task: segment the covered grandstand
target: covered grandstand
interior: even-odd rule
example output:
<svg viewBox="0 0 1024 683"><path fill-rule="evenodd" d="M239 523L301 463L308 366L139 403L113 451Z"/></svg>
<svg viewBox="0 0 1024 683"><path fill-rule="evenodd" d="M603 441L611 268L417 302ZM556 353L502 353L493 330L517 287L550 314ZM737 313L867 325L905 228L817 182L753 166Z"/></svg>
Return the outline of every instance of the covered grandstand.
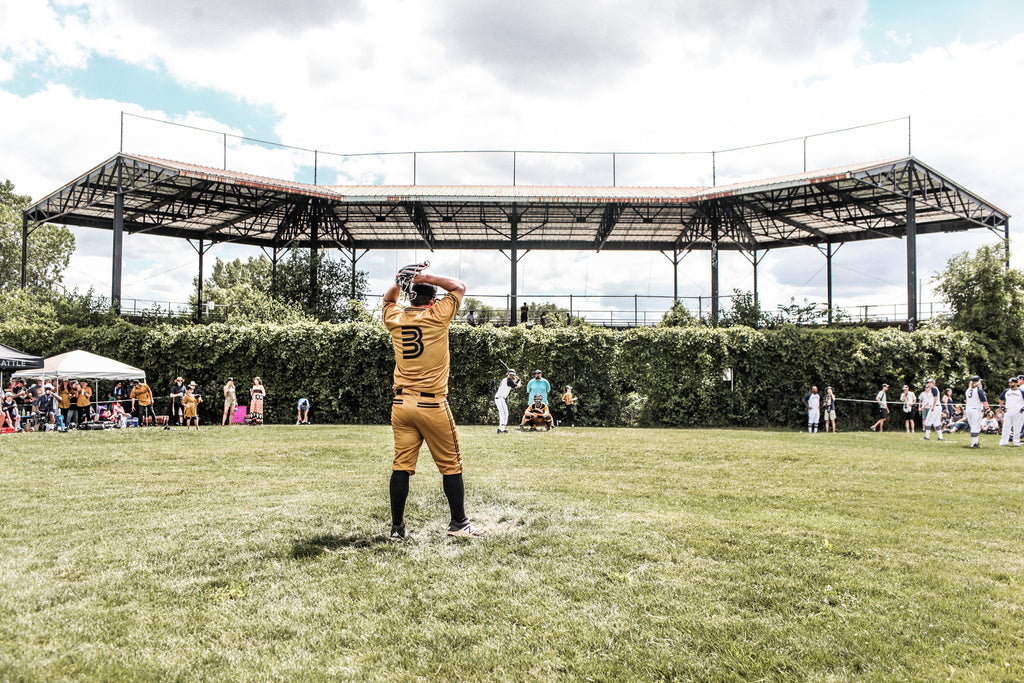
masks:
<svg viewBox="0 0 1024 683"><path fill-rule="evenodd" d="M527 185L316 185L264 177L120 152L29 207L23 215L22 287L27 279L27 243L35 224L52 223L112 230L112 303L120 305L124 234L153 234L189 240L198 253L200 274L205 253L214 244L231 243L264 247L274 261L288 249L340 249L355 264L371 249L500 250L510 259L510 311L517 310L517 262L529 250L660 251L670 258L675 274L674 295L678 295L678 266L683 255L697 249L711 252L711 319L719 316L719 251L741 251L754 266L754 294L757 290L757 264L769 249L814 245L826 256L828 308L833 309L832 262L834 251L845 242L880 239L904 239L907 263L908 328L917 324L917 235L985 228L1009 242L1009 215L912 156L714 187L541 186Z"/></svg>

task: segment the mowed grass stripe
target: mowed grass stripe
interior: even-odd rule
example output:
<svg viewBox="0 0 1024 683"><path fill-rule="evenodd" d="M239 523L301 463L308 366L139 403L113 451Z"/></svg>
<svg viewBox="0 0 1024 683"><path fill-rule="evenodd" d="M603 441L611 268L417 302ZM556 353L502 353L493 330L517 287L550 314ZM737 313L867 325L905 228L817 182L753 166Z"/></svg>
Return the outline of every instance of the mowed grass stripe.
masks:
<svg viewBox="0 0 1024 683"><path fill-rule="evenodd" d="M383 426L254 427L5 436L0 471L0 679L76 680L403 679L521 680L525 679L862 680L969 678L1010 681L1024 678L1023 454L986 437L980 450L965 449L966 436L942 445L902 433L817 435L768 431L583 429L497 435L489 427L460 428L467 470L467 510L492 534L476 541L450 539L440 478L424 448L406 512L412 539L387 544L391 432Z"/></svg>

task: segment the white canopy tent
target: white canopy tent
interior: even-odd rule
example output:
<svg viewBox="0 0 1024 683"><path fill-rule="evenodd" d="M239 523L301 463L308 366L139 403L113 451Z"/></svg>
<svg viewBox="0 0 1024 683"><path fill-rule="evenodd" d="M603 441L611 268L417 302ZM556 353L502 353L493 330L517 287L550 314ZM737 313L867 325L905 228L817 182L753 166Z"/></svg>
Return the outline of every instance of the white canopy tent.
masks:
<svg viewBox="0 0 1024 683"><path fill-rule="evenodd" d="M136 379L145 380L145 371L115 360L81 350L76 350L45 359L43 368L32 370L25 370L15 373L12 377L16 379L36 379L51 380L74 379L111 380L127 380Z"/></svg>

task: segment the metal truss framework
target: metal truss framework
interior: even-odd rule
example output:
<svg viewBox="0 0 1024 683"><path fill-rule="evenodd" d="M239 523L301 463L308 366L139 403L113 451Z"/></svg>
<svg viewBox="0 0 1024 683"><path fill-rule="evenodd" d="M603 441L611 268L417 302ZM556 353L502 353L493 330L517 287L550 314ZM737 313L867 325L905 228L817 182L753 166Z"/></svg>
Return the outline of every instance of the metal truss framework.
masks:
<svg viewBox="0 0 1024 683"><path fill-rule="evenodd" d="M680 255L696 249L712 252L712 318L718 315L718 253L722 250L742 251L755 268L767 250L802 245L816 246L826 255L830 285L832 254L842 243L874 239L907 238L909 327L916 323L916 235L987 228L1008 239L1009 215L912 157L843 167L754 182L715 187L390 186L324 186L299 183L120 153L29 207L23 217L23 286L28 239L34 224L55 223L113 230L112 300L119 304L123 232L177 237L193 241L201 258L213 243L238 243L274 250L337 248L354 258L358 249L454 249L501 250L510 258L512 309L516 309L516 262L529 250L597 250L662 251L678 269Z"/></svg>

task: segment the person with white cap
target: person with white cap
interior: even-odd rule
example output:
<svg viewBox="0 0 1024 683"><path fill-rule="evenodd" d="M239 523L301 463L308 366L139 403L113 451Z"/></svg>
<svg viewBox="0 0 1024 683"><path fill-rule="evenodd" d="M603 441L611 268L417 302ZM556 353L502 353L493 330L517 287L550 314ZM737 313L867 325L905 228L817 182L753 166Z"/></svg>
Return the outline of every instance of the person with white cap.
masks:
<svg viewBox="0 0 1024 683"><path fill-rule="evenodd" d="M943 441L942 420L942 411L940 401L940 393L933 378L928 378L926 387L921 393L920 400L922 413L924 417L923 427L925 433L924 440L930 440L930 430L935 429L939 441Z"/></svg>
<svg viewBox="0 0 1024 683"><path fill-rule="evenodd" d="M879 415L879 419L869 428L873 431L884 431L884 425L889 413L886 391L889 385L883 382L881 389L876 396L876 403Z"/></svg>
<svg viewBox="0 0 1024 683"><path fill-rule="evenodd" d="M497 433L502 434L507 433L508 412L507 399L512 390L522 387L522 383L514 370L509 367L506 377L500 381L494 399L498 412L499 422Z"/></svg>
<svg viewBox="0 0 1024 683"><path fill-rule="evenodd" d="M970 386L965 393L965 411L972 438L971 448L980 448L979 436L981 428L981 423L984 413L990 408L984 391L982 387L982 378L976 375L972 377Z"/></svg>
<svg viewBox="0 0 1024 683"><path fill-rule="evenodd" d="M1024 389L1021 389L1018 379L1015 375L1008 380L1009 387L999 396L999 405L1004 411L1004 415L1000 442L999 446L1009 446L1012 438L1013 446L1020 447L1021 425L1024 421Z"/></svg>

